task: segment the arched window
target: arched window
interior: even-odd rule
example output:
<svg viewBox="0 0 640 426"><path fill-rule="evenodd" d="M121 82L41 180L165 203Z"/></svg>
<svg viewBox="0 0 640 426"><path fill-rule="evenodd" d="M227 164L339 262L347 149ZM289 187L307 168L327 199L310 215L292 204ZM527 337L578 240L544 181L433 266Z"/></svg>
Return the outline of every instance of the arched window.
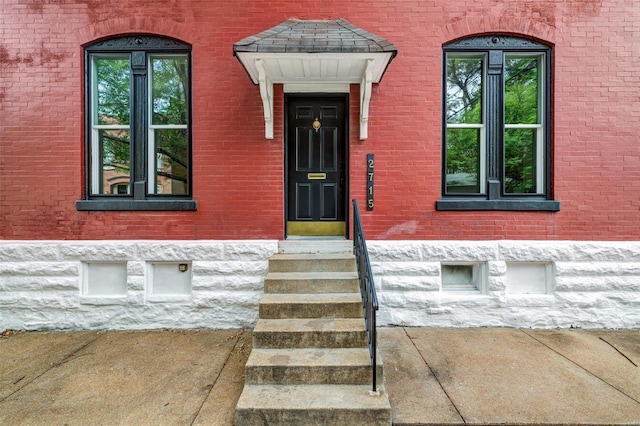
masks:
<svg viewBox="0 0 640 426"><path fill-rule="evenodd" d="M524 38L502 35L483 35L460 40L444 45L443 84L443 198L436 203L439 210L538 210L559 211L559 202L552 201L551 162L552 155L551 130L551 50L549 46Z"/></svg>
<svg viewBox="0 0 640 426"><path fill-rule="evenodd" d="M191 46L169 38L145 35L129 35L101 41L85 47L86 139L86 198L76 204L79 210L196 210L191 194ZM111 184L118 179L118 190Z"/></svg>

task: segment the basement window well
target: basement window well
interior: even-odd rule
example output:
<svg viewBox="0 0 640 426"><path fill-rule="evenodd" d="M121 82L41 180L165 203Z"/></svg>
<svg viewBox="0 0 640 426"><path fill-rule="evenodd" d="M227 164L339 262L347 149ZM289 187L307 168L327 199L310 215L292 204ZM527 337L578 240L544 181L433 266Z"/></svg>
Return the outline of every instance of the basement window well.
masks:
<svg viewBox="0 0 640 426"><path fill-rule="evenodd" d="M441 273L442 291L446 293L455 294L483 294L486 292L485 267L482 263L443 263L441 266Z"/></svg>

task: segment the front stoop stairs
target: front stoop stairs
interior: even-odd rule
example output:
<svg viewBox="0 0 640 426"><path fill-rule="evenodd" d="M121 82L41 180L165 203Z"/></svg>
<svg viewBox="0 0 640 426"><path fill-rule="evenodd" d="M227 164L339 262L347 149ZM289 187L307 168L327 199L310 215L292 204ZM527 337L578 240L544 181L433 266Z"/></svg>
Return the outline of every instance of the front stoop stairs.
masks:
<svg viewBox="0 0 640 426"><path fill-rule="evenodd" d="M245 367L245 385L236 407L235 426L272 425L391 425L391 411L388 397L383 388L382 365L379 355L377 369L378 395L372 394L370 359L357 276L355 258L350 251L349 241L319 241L306 244L285 241L280 244L280 253L270 257L268 274L265 280L264 295L259 307L259 320L253 332L253 348ZM323 246L322 253L314 252L319 245Z"/></svg>

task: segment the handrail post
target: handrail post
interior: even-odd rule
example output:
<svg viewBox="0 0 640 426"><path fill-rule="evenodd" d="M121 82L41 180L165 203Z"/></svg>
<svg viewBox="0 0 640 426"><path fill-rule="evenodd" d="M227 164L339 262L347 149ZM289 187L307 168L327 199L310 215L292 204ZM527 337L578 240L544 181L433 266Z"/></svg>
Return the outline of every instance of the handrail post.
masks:
<svg viewBox="0 0 640 426"><path fill-rule="evenodd" d="M378 395L377 384L377 342L376 319L376 312L379 307L376 292L374 280L362 225L360 213L357 200L353 198L352 202L354 210L353 231L353 252L356 258L359 285L362 301L363 312L365 319L365 324L372 368L372 395Z"/></svg>

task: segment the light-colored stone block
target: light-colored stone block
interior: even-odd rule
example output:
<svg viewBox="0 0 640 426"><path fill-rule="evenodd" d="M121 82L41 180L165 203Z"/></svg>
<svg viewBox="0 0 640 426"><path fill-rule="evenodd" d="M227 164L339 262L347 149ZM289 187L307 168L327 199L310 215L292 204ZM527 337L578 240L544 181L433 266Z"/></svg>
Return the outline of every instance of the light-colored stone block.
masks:
<svg viewBox="0 0 640 426"><path fill-rule="evenodd" d="M567 261L573 259L573 250L572 246L562 242L544 241L500 241L498 244L498 250L497 259L512 262L529 262L533 261L538 262Z"/></svg>
<svg viewBox="0 0 640 426"><path fill-rule="evenodd" d="M84 261L124 261L136 258L136 250L135 243L131 241L104 241L99 243L94 241L74 241L65 243L61 242L57 244L59 254L59 258Z"/></svg>
<svg viewBox="0 0 640 426"><path fill-rule="evenodd" d="M51 261L47 262L31 261L25 261L21 262L0 262L0 276L78 276L79 266L78 262Z"/></svg>
<svg viewBox="0 0 640 426"><path fill-rule="evenodd" d="M440 262L423 262L407 261L373 262L372 260L372 270L375 275L387 276L391 275L410 276L440 276Z"/></svg>
<svg viewBox="0 0 640 426"><path fill-rule="evenodd" d="M278 246L277 241L233 241L233 242L224 242L224 260L245 261L254 261L258 260L267 261L269 257L278 252Z"/></svg>
<svg viewBox="0 0 640 426"><path fill-rule="evenodd" d="M471 241L438 241L430 243L424 243L422 248L424 260L454 262L475 262L493 260L498 259L498 247L495 242Z"/></svg>
<svg viewBox="0 0 640 426"><path fill-rule="evenodd" d="M5 262L10 262L15 261L20 262L60 260L59 246L59 242L39 241L3 241L0 245L0 261Z"/></svg>
<svg viewBox="0 0 640 426"><path fill-rule="evenodd" d="M438 291L440 288L440 281L438 277L422 276L393 276L389 277L382 277L377 281L380 285L380 291Z"/></svg>
<svg viewBox="0 0 640 426"><path fill-rule="evenodd" d="M268 262L266 261L249 262L231 261L201 261L196 263L194 273L204 275L234 275L238 274L267 276L266 275L268 268Z"/></svg>
<svg viewBox="0 0 640 426"><path fill-rule="evenodd" d="M79 278L75 276L68 277L64 276L39 276L35 277L27 276L11 276L7 277L0 277L0 291L4 292L25 291L31 292L36 291L79 291Z"/></svg>
<svg viewBox="0 0 640 426"><path fill-rule="evenodd" d="M422 254L421 245L419 242L401 241L387 241L383 242L371 241L367 243L368 252L372 262L406 261L413 261L422 260Z"/></svg>
<svg viewBox="0 0 640 426"><path fill-rule="evenodd" d="M589 262L640 262L640 242L574 242L570 245L574 261Z"/></svg>

